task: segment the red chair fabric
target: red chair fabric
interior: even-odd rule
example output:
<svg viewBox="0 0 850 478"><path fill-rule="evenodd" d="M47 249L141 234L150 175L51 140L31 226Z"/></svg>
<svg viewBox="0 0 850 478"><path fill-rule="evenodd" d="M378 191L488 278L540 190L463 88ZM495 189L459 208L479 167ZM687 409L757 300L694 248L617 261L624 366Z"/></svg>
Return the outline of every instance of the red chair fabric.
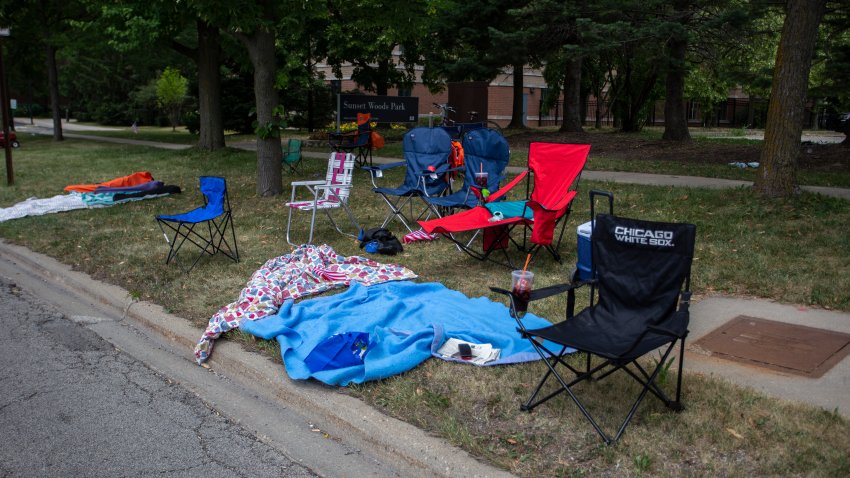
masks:
<svg viewBox="0 0 850 478"><path fill-rule="evenodd" d="M489 204L502 199L524 180L532 180L532 189L525 205L533 210L533 222L519 216L491 222L493 216L484 205L452 215L419 223L426 232L444 234L451 238L451 234L468 231L485 230L486 234L483 253L475 253L459 241L455 241L466 252L480 259L486 259L494 249L506 247L506 235L495 233L508 227L507 232L519 225L532 229L530 240L534 245L545 247L558 257L552 245L557 224L568 212L577 191L578 181L590 150L590 144L530 143L528 169L486 199Z"/></svg>

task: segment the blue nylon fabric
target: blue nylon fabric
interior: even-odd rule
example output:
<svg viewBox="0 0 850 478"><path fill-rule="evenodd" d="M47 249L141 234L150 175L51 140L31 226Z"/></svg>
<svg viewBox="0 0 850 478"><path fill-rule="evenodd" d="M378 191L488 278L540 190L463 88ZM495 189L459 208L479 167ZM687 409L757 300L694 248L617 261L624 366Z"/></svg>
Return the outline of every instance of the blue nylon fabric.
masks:
<svg viewBox="0 0 850 478"><path fill-rule="evenodd" d="M240 327L243 331L267 340L276 339L280 344L285 367L289 376L294 379L314 378L328 384L341 386L385 378L410 370L436 353L449 337L476 343L489 343L501 350L501 358L486 365L497 365L539 360L539 356L527 340L521 338L507 307L483 297L471 299L438 283L415 283L407 281L395 281L367 287L354 282L347 291L336 295L305 300L297 304L286 300L277 314L254 321L244 321ZM370 346L362 365L311 373L304 361L317 345L333 335L355 331L369 332ZM522 320L528 328L548 327L551 323L530 313Z"/></svg>
<svg viewBox="0 0 850 478"><path fill-rule="evenodd" d="M163 215L157 216L157 219L189 223L198 223L210 220L216 218L224 213L224 207L226 187L225 181L222 177L200 176L200 190L205 197L207 201L206 205L181 214L171 215Z"/></svg>
<svg viewBox="0 0 850 478"><path fill-rule="evenodd" d="M439 206L450 207L473 207L478 205L478 200L474 193L469 191L470 186L475 186L474 173L483 171L488 173L487 189L492 192L498 191L500 182L504 179L504 171L508 164L510 153L509 146L505 138L497 130L483 128L466 132L463 136L462 141L464 152L465 175L462 188L448 196L442 197L429 198L428 202Z"/></svg>
<svg viewBox="0 0 850 478"><path fill-rule="evenodd" d="M449 155L451 151L451 138L447 132L440 128L432 128L420 127L411 130L405 134L403 141L403 150L407 168L403 184L397 188L375 188L374 191L378 193L396 196L404 196L421 193L419 183L420 173L428 170L428 166L433 166L436 170L447 169ZM426 178L426 189L429 196L438 195L449 186L441 174L435 179Z"/></svg>

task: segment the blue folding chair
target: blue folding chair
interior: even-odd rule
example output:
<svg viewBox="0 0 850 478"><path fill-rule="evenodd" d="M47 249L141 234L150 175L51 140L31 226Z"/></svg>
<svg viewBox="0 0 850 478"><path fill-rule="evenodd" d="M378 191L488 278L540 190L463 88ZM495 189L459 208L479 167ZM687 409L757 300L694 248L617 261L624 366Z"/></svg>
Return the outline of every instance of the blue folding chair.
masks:
<svg viewBox="0 0 850 478"><path fill-rule="evenodd" d="M486 189L493 192L497 191L504 177L505 171L509 161L510 153L508 142L498 131L486 128L467 131L463 134L462 141L465 173L462 188L448 195L440 197L424 197L425 202L431 207L432 212L440 216L447 212L451 213L457 209L468 209L477 206L482 199L481 190ZM486 183L476 184L476 173L486 173Z"/></svg>
<svg viewBox="0 0 850 478"><path fill-rule="evenodd" d="M181 214L171 215L160 215L155 218L169 246L166 264L174 260L186 273L190 272L204 255L212 256L220 252L235 262L239 262L239 257L232 217L232 213L225 179L221 177L200 176L200 191L204 195L205 205ZM179 262L178 253L183 245L188 242L200 248L200 253L187 269ZM225 235L229 228L231 234L232 246ZM171 239L168 232L172 233Z"/></svg>
<svg viewBox="0 0 850 478"><path fill-rule="evenodd" d="M373 185L373 191L383 198L391 211L380 227L384 228L394 219L398 220L411 232L415 231L411 226L417 220L427 217L430 210L428 205L422 205L422 210L417 213L415 202L416 198L441 196L451 188L449 174L452 170L449 161L452 148L450 135L441 128L417 127L404 134L403 147L405 161L382 165L363 167L370 172ZM383 177L383 172L401 166L406 166L404 181L398 188L387 188L378 186L376 179ZM403 211L406 206L409 211L407 216Z"/></svg>

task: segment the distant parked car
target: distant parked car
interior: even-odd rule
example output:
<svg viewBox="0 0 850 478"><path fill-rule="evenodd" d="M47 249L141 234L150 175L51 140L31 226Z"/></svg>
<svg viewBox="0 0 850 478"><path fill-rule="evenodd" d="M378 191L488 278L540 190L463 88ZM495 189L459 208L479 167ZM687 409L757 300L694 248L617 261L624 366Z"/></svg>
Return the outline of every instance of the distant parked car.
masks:
<svg viewBox="0 0 850 478"><path fill-rule="evenodd" d="M14 148L19 148L20 144L18 140L14 131L10 131L9 135L11 142L11 146ZM4 134L2 130L0 130L0 147L5 147L5 138Z"/></svg>

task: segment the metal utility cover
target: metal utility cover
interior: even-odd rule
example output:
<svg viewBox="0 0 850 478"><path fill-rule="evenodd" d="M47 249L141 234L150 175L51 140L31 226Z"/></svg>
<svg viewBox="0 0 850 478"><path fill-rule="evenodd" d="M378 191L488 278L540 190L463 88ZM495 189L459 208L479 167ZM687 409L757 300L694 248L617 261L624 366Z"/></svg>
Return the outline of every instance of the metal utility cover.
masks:
<svg viewBox="0 0 850 478"><path fill-rule="evenodd" d="M744 316L738 316L694 343L701 348L719 357L739 362L747 363L785 372L813 378L818 378L850 353L850 335L821 329Z"/></svg>

